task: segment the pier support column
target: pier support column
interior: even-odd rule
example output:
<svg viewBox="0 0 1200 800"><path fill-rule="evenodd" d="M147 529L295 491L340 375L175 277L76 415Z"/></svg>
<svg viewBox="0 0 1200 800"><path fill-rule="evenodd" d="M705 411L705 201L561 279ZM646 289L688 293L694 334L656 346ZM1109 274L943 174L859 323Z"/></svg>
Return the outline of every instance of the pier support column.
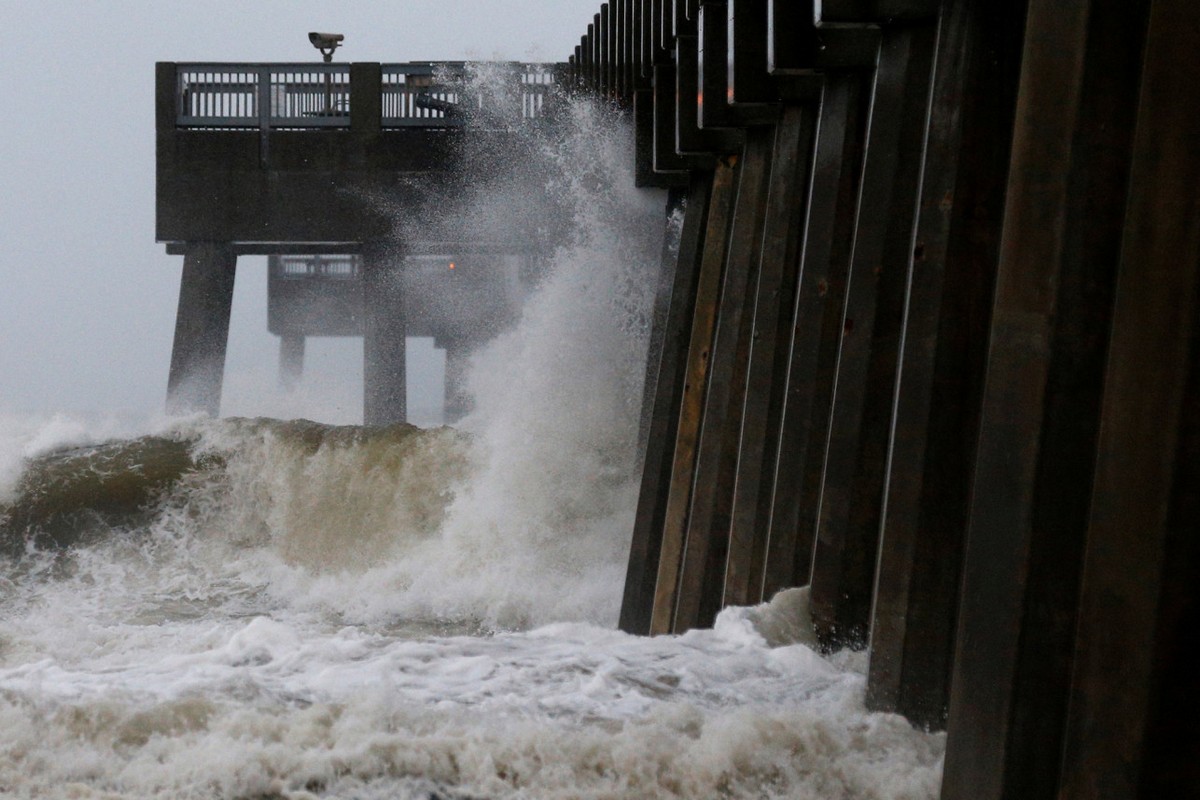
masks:
<svg viewBox="0 0 1200 800"><path fill-rule="evenodd" d="M909 288L888 474L888 490L874 605L867 703L871 709L899 712L921 727L940 728L945 725L973 460L983 388L988 326L994 287L1024 26L1023 3L948 6L942 17Z"/></svg>
<svg viewBox="0 0 1200 800"><path fill-rule="evenodd" d="M465 385L466 374L470 354L473 348L466 341L450 341L445 344L446 358L445 363L443 424L457 423L470 411L473 404Z"/></svg>
<svg viewBox="0 0 1200 800"><path fill-rule="evenodd" d="M305 337L300 334L283 334L280 338L279 363L279 379L280 387L286 392L292 392L299 383L303 374L305 347Z"/></svg>
<svg viewBox="0 0 1200 800"><path fill-rule="evenodd" d="M866 78L854 73L828 75L823 93L814 154L798 284L792 303L787 370L768 526L768 548L763 595L770 598L777 590L809 583L816 531L818 502L842 326L842 313L854 233L854 222L861 172L869 95Z"/></svg>
<svg viewBox="0 0 1200 800"><path fill-rule="evenodd" d="M753 287L757 282L774 140L774 127L749 128L740 167L735 206L723 266L715 330L708 352L709 363L694 470L694 482L685 529L685 543L673 629L674 633L711 625L720 609L737 464L737 453L753 318Z"/></svg>
<svg viewBox="0 0 1200 800"><path fill-rule="evenodd" d="M1200 790L1200 683L1194 655L1200 643L1200 422L1200 215L1200 151L1200 116L1194 112L1200 100L1200 30L1194 5L1186 0L1155 0L1150 11L1121 256L1100 423L1094 486L1083 565L1059 799L1070 800L1093 798L1194 798Z"/></svg>
<svg viewBox="0 0 1200 800"><path fill-rule="evenodd" d="M868 641L885 487L887 456L908 277L913 257L913 230L921 161L908 155L921 152L925 134L936 26L928 21L889 27L883 31L869 122L850 269L843 308L840 343L818 507L818 525L812 567L811 612L822 646L864 648Z"/></svg>
<svg viewBox="0 0 1200 800"><path fill-rule="evenodd" d="M185 255L167 391L167 413L172 414L205 413L217 417L219 410L236 268L236 256L228 244L203 242L190 244Z"/></svg>
<svg viewBox="0 0 1200 800"><path fill-rule="evenodd" d="M666 314L659 345L650 351L647 373L648 387L643 399L642 426L645 430L642 462L643 469L619 624L623 631L641 635L649 634L661 543L661 533L670 483L673 458L673 434L678 424L691 323L693 315L713 178L710 172L694 171L683 199L684 216L672 258L669 243L677 238L671 231L665 236L662 269L672 279L666 298ZM672 195L667 207L681 198Z"/></svg>
<svg viewBox="0 0 1200 800"><path fill-rule="evenodd" d="M364 302L364 425L386 425L406 421L406 324L403 300L403 250L398 245L386 246L380 243L363 248L362 259Z"/></svg>
<svg viewBox="0 0 1200 800"><path fill-rule="evenodd" d="M807 207L809 176L818 108L813 105L788 104L784 106L776 129L766 209L762 225L762 251L757 282L748 287L747 311L751 332L745 383L734 388L744 392L729 532L729 545L726 563L723 605L746 605L762 602L765 567L768 547L768 523L786 376L788 334L793 324L790 314L796 283L799 278L799 248Z"/></svg>
<svg viewBox="0 0 1200 800"><path fill-rule="evenodd" d="M1155 116L1137 119L1140 83L1149 3L1105 0L1069 8L1049 0L1031 0L1028 11L969 518L950 699L943 800L1006 800L1010 798L1133 797L1116 789L1077 794L1063 792L1065 729L1068 710L1083 698L1073 694L1072 665L1081 651L1080 630L1091 625L1109 653L1140 657L1117 643L1128 641L1122 612L1132 597L1108 590L1090 619L1079 615L1082 567L1092 548L1127 542L1111 552L1137 576L1135 547L1150 546L1154 520L1125 516L1139 504L1129 504L1105 523L1117 522L1118 539L1088 542L1088 530L1110 491L1114 501L1138 495L1150 471L1131 484L1093 483L1102 432L1122 437L1134 418L1102 417L1102 398L1111 391L1137 385L1132 402L1150 413L1141 430L1167 433L1168 417L1154 415L1160 387L1143 372L1126 373L1129 384L1105 386L1105 374L1116 284L1130 192L1129 175L1134 133ZM1135 283L1173 274L1187 252L1173 253L1165 270L1134 247L1128 255ZM1147 230L1195 212L1166 202L1135 220ZM1159 364L1174 381L1180 364L1161 350L1140 350L1133 357ZM1102 781L1111 762L1095 761L1086 771ZM1123 466L1132 479L1145 462L1134 459ZM1156 81L1147 99L1168 89ZM1124 680L1121 691L1143 684ZM1135 757L1126 749L1116 761Z"/></svg>
<svg viewBox="0 0 1200 800"><path fill-rule="evenodd" d="M692 495L694 473L711 349L720 297L721 280L729 238L739 174L738 156L726 156L719 159L712 179L703 242L691 303L691 316L687 326L687 353L673 438L670 476L663 513L662 531L649 630L652 634L673 632L686 539L687 517Z"/></svg>

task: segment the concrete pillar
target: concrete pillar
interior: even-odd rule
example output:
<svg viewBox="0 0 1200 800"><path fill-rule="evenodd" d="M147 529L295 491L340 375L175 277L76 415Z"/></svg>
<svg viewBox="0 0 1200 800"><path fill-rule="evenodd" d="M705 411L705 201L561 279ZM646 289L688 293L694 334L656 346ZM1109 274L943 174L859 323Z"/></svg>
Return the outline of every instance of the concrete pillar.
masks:
<svg viewBox="0 0 1200 800"><path fill-rule="evenodd" d="M292 392L299 383L303 374L305 347L305 337L301 334L288 333L280 336L279 364L279 379L280 387L286 392Z"/></svg>
<svg viewBox="0 0 1200 800"><path fill-rule="evenodd" d="M460 341L450 341L445 344L446 355L444 379L444 405L443 418L444 424L452 424L458 422L470 411L473 404L465 386L466 370L472 348L467 343Z"/></svg>
<svg viewBox="0 0 1200 800"><path fill-rule="evenodd" d="M364 300L364 425L386 425L406 421L406 324L403 300L403 256L401 246L374 244L364 249L362 256Z"/></svg>
<svg viewBox="0 0 1200 800"><path fill-rule="evenodd" d="M190 244L185 255L167 391L167 414L182 414L203 412L213 416L219 415L219 409L236 268L236 256L228 244L208 242Z"/></svg>

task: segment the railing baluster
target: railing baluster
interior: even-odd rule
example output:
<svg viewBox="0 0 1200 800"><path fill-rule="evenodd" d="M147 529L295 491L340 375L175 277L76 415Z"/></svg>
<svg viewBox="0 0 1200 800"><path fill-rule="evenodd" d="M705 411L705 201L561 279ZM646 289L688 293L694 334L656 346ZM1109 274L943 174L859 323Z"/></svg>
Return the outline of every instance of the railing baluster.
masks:
<svg viewBox="0 0 1200 800"><path fill-rule="evenodd" d="M221 128L263 131L264 138L271 128L301 129L349 126L353 98L348 65L244 64L181 64L177 74L176 125L187 128ZM422 95L477 111L487 110L489 98L473 93L466 95L457 90L458 82L466 78L466 72L457 64L383 64L381 122L384 128L460 126L461 120L443 110L418 107L417 99ZM546 93L554 83L554 73L541 64L522 64L517 74L521 119L539 119L546 111Z"/></svg>

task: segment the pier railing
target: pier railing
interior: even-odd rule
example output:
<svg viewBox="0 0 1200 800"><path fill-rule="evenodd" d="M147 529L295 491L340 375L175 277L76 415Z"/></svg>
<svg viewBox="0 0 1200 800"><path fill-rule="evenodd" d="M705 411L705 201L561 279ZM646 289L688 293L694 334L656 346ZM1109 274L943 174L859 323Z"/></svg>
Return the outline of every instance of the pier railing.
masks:
<svg viewBox="0 0 1200 800"><path fill-rule="evenodd" d="M377 94L379 101L360 104L367 108L380 108L379 124L383 128L427 127L439 128L541 118L545 113L547 96L555 84L553 65L516 63L472 64L461 62L380 64L378 84L356 85L350 64L228 63L198 63L176 65L176 127L199 129L313 129L350 127L355 99L365 92Z"/></svg>
<svg viewBox="0 0 1200 800"><path fill-rule="evenodd" d="M272 275L287 280L314 278L332 280L357 280L361 273L361 256L354 254L285 254L272 257L270 267Z"/></svg>

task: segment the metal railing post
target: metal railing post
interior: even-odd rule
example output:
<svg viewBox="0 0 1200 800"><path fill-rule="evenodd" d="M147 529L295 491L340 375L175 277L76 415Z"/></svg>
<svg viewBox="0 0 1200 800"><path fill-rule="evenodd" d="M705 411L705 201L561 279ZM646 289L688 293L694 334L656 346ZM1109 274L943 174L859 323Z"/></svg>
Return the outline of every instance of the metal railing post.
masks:
<svg viewBox="0 0 1200 800"><path fill-rule="evenodd" d="M260 135L260 164L263 169L267 169L269 162L269 136L271 120L271 68L267 66L261 66L256 70L257 81L258 114Z"/></svg>

